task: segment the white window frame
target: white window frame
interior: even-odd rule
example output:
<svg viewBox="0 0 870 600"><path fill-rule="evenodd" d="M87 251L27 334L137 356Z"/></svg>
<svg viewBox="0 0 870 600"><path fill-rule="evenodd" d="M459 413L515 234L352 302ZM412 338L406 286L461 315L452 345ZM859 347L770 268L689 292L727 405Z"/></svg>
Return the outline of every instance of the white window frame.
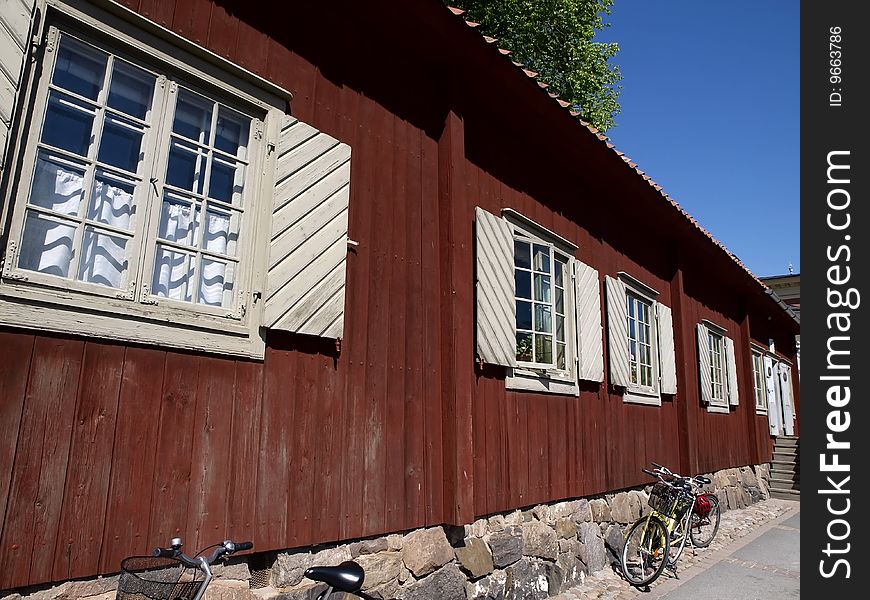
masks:
<svg viewBox="0 0 870 600"><path fill-rule="evenodd" d="M530 243L532 251L532 261L535 244L547 246L550 251L551 270L553 349L553 363L547 364L517 361L517 367L508 369L506 380L506 389L562 394L579 396L579 388L577 380L576 317L576 301L574 291L574 246L556 234L511 210L505 209L503 213L512 230L514 239ZM566 349L565 370L556 367L556 330L554 257L557 253L565 260L565 272L563 276L563 304L565 320L564 336ZM534 280L532 276L532 296L534 296Z"/></svg>
<svg viewBox="0 0 870 600"><path fill-rule="evenodd" d="M652 385L645 385L633 382L626 387L623 397L624 402L661 406L658 326L657 291L649 287L625 272L619 272L618 277L625 286L627 304L632 300L646 304L649 308L650 323L649 321L651 348L651 369ZM631 376L631 339L630 328L627 321L629 357L629 372ZM627 319L632 320L631 316L626 305L626 311Z"/></svg>
<svg viewBox="0 0 870 600"><path fill-rule="evenodd" d="M751 347L752 362L753 366L753 375L754 395L756 414L766 415L768 411L768 404L766 384L766 379L764 369L764 352Z"/></svg>
<svg viewBox="0 0 870 600"><path fill-rule="evenodd" d="M5 173L2 224L8 234L0 285L0 323L21 327L263 359L265 349L259 300L264 283L268 245L256 231L268 231L274 175L274 143L289 93L123 8L113 6L113 14L89 4L48 0L47 18L42 21L41 40L42 78L22 86L28 93L19 100L34 108L24 115L32 124L19 129ZM75 37L152 73L169 75L173 81L254 119L249 137L248 162L245 178L245 213L239 233L237 255L240 265L234 276L234 302L231 308L212 307L145 295L143 282L150 287L152 276L148 263L154 262L157 217L161 198L152 196L140 206L137 242L142 248L131 251L130 278L138 272L138 288L121 290L54 277L16 268L15 246L19 243L35 160L42 114L45 110L58 32ZM149 141L143 140L143 152L153 164L164 165L169 148L161 148L169 136L165 123L153 122ZM173 90L155 88L154 103ZM143 178L150 178L149 165L143 165ZM175 111L166 110L163 115L167 121ZM205 215L200 216L200 228L205 226ZM144 194L137 188L138 202ZM21 180L19 186L7 183Z"/></svg>
<svg viewBox="0 0 870 600"><path fill-rule="evenodd" d="M720 332L708 327L707 332L707 340L710 356L711 400L710 404L713 405L727 408L729 403L728 380L728 364L726 353L725 336Z"/></svg>

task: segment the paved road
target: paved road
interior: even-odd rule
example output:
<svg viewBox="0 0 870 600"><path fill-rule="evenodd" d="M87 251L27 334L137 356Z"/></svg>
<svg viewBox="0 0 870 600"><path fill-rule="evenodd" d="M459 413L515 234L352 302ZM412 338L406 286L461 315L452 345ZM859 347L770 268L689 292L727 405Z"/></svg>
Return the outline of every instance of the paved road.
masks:
<svg viewBox="0 0 870 600"><path fill-rule="evenodd" d="M766 525L759 536L731 551L720 560L685 581L680 582L674 581L675 587L663 586L669 589L655 590L647 598L657 598L669 600L695 600L704 599L727 600L782 600L799 598L800 582L799 550L800 532L800 512L782 520Z"/></svg>

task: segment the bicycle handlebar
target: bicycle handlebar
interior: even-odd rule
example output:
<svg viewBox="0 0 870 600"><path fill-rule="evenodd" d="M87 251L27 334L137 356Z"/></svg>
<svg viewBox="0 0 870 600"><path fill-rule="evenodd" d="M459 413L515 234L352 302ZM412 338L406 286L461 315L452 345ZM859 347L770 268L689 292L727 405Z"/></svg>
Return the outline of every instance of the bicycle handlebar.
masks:
<svg viewBox="0 0 870 600"><path fill-rule="evenodd" d="M188 567L195 568L206 571L208 566L215 563L220 557L253 548L253 542L234 542L231 540L225 540L220 544L218 544L214 551L207 557L198 555L194 557L190 557L181 551L182 544L180 539L174 539L171 548L156 548L153 552L153 556L171 558L177 559Z"/></svg>

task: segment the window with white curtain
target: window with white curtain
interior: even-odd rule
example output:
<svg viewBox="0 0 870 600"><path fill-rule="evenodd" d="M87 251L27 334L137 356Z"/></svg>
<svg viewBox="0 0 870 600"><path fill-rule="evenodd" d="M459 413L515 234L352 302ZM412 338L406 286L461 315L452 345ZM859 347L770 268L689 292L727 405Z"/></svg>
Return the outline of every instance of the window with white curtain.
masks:
<svg viewBox="0 0 870 600"><path fill-rule="evenodd" d="M268 110L205 86L197 78L134 58L125 48L114 48L80 33L49 27L41 77L35 88L33 118L27 142L2 276L10 281L94 297L108 297L150 307L164 306L179 313L198 313L212 319L240 321L244 315L251 268L251 240L254 167L262 152L263 122Z"/></svg>

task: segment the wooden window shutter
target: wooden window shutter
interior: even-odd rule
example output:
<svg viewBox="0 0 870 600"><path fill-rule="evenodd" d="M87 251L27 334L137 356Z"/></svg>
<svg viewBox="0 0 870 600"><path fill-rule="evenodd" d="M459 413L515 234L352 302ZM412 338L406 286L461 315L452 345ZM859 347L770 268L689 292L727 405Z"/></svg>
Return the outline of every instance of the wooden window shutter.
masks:
<svg viewBox="0 0 870 600"><path fill-rule="evenodd" d="M736 359L734 349L734 342L730 337L724 337L726 355L728 391L728 399L730 405L735 406L739 404L739 396Z"/></svg>
<svg viewBox="0 0 870 600"><path fill-rule="evenodd" d="M711 361L707 327L700 322L697 326L698 358L700 379L701 397L702 402L707 405L711 404L712 396Z"/></svg>
<svg viewBox="0 0 870 600"><path fill-rule="evenodd" d="M627 388L631 382L630 375L626 292L625 285L620 281L614 278L605 276L606 290L607 320L610 384Z"/></svg>
<svg viewBox="0 0 870 600"><path fill-rule="evenodd" d="M31 42L31 37L35 0L9 0L2 3L3 8L0 12L0 174L5 170L7 159L7 149L20 91L24 82L24 74Z"/></svg>
<svg viewBox="0 0 870 600"><path fill-rule="evenodd" d="M661 389L661 393L673 395L677 393L676 363L672 311L669 307L657 302L657 321L659 345L659 357Z"/></svg>
<svg viewBox="0 0 870 600"><path fill-rule="evenodd" d="M351 150L349 146L290 116L285 116L277 144L276 176L273 200L270 243L264 313L264 326L268 328L329 338L341 338L343 334Z"/></svg>
<svg viewBox="0 0 870 600"><path fill-rule="evenodd" d="M579 261L574 260L574 274L576 306L576 324L578 359L578 379L599 382L603 382L603 352L600 286L598 271Z"/></svg>
<svg viewBox="0 0 870 600"><path fill-rule="evenodd" d="M476 349L478 358L486 363L512 367L516 367L516 312L513 233L509 224L504 220L478 207L475 212L476 220Z"/></svg>
<svg viewBox="0 0 870 600"><path fill-rule="evenodd" d="M775 372L772 358L766 355L763 360L764 364L766 393L767 393L769 429L771 435L776 436L780 435L781 431L779 419L779 412L777 404L776 391L776 383L775 378L778 376Z"/></svg>
<svg viewBox="0 0 870 600"><path fill-rule="evenodd" d="M779 368L780 386L782 394L783 413L783 427L785 435L794 435L794 420L795 416L792 395L791 367L780 362Z"/></svg>

